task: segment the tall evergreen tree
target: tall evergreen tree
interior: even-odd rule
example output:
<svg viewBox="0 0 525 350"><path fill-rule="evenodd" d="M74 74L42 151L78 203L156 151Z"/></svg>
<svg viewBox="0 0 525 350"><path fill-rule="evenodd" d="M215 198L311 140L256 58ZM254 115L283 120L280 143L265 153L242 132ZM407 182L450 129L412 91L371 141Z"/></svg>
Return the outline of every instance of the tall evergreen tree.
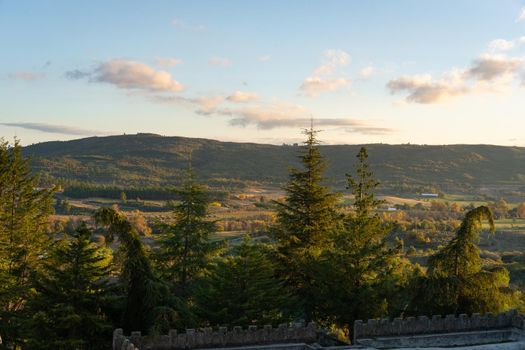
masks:
<svg viewBox="0 0 525 350"><path fill-rule="evenodd" d="M192 170L189 168L187 178L182 188L177 191L181 201L174 208L174 224L163 223L159 228L161 235L159 242L159 247L156 253L156 262L163 279L172 283L176 293L187 298L193 282L206 271L212 258L218 254L219 244L210 240L210 235L216 231L215 222L210 219L208 210L210 201L206 188L195 181Z"/></svg>
<svg viewBox="0 0 525 350"><path fill-rule="evenodd" d="M29 160L22 156L21 147L17 139L12 147L0 140L0 335L4 343L4 347L8 347L21 340L20 328L21 313L31 292L32 287L30 277L32 272L39 269L41 264L41 258L45 253L49 240L45 232L48 222L48 218L52 211L52 196L53 190L38 189L38 176L32 175L28 164Z"/></svg>
<svg viewBox="0 0 525 350"><path fill-rule="evenodd" d="M417 279L414 288L417 292L409 311L413 314L432 314L501 312L517 306L517 293L509 289L509 272L503 267L483 267L477 244L483 218L487 219L492 233L494 229L493 215L487 206L480 206L468 212L454 238L445 246L429 259L427 276L423 276Z"/></svg>
<svg viewBox="0 0 525 350"><path fill-rule="evenodd" d="M313 291L313 286L316 282L313 272L314 265L322 250L330 244L332 236L340 224L340 215L335 207L339 196L331 192L327 186L323 185L325 179L323 175L327 164L319 151L317 133L312 127L305 131L307 138L299 158L304 169L291 169L289 177L289 182L284 188L286 195L284 201L277 201L277 222L274 228L274 235L278 245L278 256L281 262L280 267L281 274L286 278L288 285L298 297L299 303L298 310L306 320L310 320L315 317L317 297Z"/></svg>
<svg viewBox="0 0 525 350"><path fill-rule="evenodd" d="M163 223L158 226L161 236L155 256L156 263L161 277L170 284L172 292L171 305L178 310L178 322L172 326L179 328L192 328L199 324L193 306L193 292L196 281L205 276L210 266L212 259L218 255L222 244L210 240L210 235L216 231L216 223L210 219L209 212L210 199L206 188L195 181L193 173L190 166L187 173L187 177L182 187L177 190L180 200L174 207L174 223Z"/></svg>
<svg viewBox="0 0 525 350"><path fill-rule="evenodd" d="M36 296L29 301L28 310L31 316L23 328L30 335L26 346L31 349L65 349L108 349L112 328L104 312L105 307L112 301L109 291L108 282L110 271L110 263L105 252L94 243L90 242L91 232L83 223L75 232L68 235L63 242L56 242L43 271L36 276Z"/></svg>
<svg viewBox="0 0 525 350"><path fill-rule="evenodd" d="M358 161L355 177L347 173L348 188L352 192L354 199L352 210L344 219L344 225L334 238L334 246L326 250L321 261L319 270L324 277L319 278L323 281L324 288L320 293L324 296L325 314L326 319L344 327L352 326L354 320L362 318L374 318L387 315L388 309L388 296L395 276L400 273L398 255L395 250L388 247L386 240L388 234L391 230L391 226L385 223L375 211L383 202L375 198L375 190L380 183L373 179L373 174L369 168L367 151L363 146L357 155Z"/></svg>
<svg viewBox="0 0 525 350"><path fill-rule="evenodd" d="M279 323L286 320L286 311L289 307L290 298L283 286L283 281L277 278L273 264L268 254L268 250L263 244L254 244L247 235L242 244L234 248L232 254L218 263L200 287L196 297L200 316L208 321L209 325L240 326L271 324Z"/></svg>
<svg viewBox="0 0 525 350"><path fill-rule="evenodd" d="M117 236L120 242L123 255L121 264L120 281L124 288L125 298L125 304L122 319L122 326L127 331L149 331L155 326L159 318L165 318L167 314L175 312L161 307L165 301L167 293L165 285L155 276L147 251L136 230L123 214L113 208L100 208L95 212L94 217L97 223L108 227L108 241L111 242L113 237Z"/></svg>

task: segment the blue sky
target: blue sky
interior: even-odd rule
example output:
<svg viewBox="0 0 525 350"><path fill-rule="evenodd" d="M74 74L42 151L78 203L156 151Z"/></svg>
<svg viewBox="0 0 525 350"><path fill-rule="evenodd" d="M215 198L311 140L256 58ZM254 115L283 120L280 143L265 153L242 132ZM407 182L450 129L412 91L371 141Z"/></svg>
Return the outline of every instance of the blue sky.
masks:
<svg viewBox="0 0 525 350"><path fill-rule="evenodd" d="M10 139L16 135L25 144L50 140L61 140L97 135L145 132L225 140L275 143L296 142L312 117L325 143L420 143L424 144L483 143L525 146L525 0L461 1L305 1L46 1L0 0L0 136Z"/></svg>

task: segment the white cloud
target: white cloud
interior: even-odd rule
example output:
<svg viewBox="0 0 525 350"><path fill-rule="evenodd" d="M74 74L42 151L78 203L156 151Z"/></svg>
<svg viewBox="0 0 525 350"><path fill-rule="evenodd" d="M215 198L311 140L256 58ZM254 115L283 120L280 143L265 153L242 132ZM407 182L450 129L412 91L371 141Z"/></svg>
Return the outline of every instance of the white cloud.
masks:
<svg viewBox="0 0 525 350"><path fill-rule="evenodd" d="M185 97L177 95L150 95L149 98L151 101L159 103L171 103L184 106L190 108L195 109L195 113L202 115L209 115L214 113L217 108L224 100L224 96L202 96L193 98L191 97Z"/></svg>
<svg viewBox="0 0 525 350"><path fill-rule="evenodd" d="M345 66L349 63L350 59L350 55L342 50L337 50L331 49L324 52L325 60L315 69L313 75L316 76L332 74L336 69L340 67Z"/></svg>
<svg viewBox="0 0 525 350"><path fill-rule="evenodd" d="M271 129L276 127L291 126L297 126L298 120L302 121L309 120L309 111L304 107L277 101L272 101L274 102L259 105L233 109L228 108L224 108L217 111L217 114L232 117L229 124L240 126L255 125L261 129Z"/></svg>
<svg viewBox="0 0 525 350"><path fill-rule="evenodd" d="M494 40L489 43L489 51L493 53L496 52L501 51L499 52L508 51L518 48L523 45L525 45L525 36L523 36L518 38L510 40L502 39L498 39Z"/></svg>
<svg viewBox="0 0 525 350"><path fill-rule="evenodd" d="M273 102L269 104L259 106L237 109L223 109L218 111L219 114L232 117L230 124L236 126L243 126L254 125L260 129L267 130L279 128L304 128L309 126L311 122L310 114L308 110L303 107L281 102ZM332 127L341 128L348 132L373 135L393 133L393 129L381 127L376 127L359 120L347 118L315 118L314 125L322 127Z"/></svg>
<svg viewBox="0 0 525 350"><path fill-rule="evenodd" d="M104 135L109 133L95 130L91 130L73 127L61 125L57 125L42 123L33 123L17 122L15 123L0 123L0 125L11 127L21 128L40 131L42 132L49 133L71 135L80 135L84 136L91 135Z"/></svg>
<svg viewBox="0 0 525 350"><path fill-rule="evenodd" d="M520 21L525 20L525 8L524 6L521 10L519 15L516 21Z"/></svg>
<svg viewBox="0 0 525 350"><path fill-rule="evenodd" d="M209 64L217 66L222 66L224 67L231 66L231 62L228 58L220 57L219 57L216 56L209 59Z"/></svg>
<svg viewBox="0 0 525 350"><path fill-rule="evenodd" d="M352 133L356 133L368 135L385 135L394 133L395 131L394 129L386 127L381 127L370 125L370 124L360 120L347 119L348 125L344 129L348 132Z"/></svg>
<svg viewBox="0 0 525 350"><path fill-rule="evenodd" d="M206 30L206 26L202 25L194 25L186 23L184 20L178 19L173 19L171 22L172 26L183 29L187 29L196 32L202 32Z"/></svg>
<svg viewBox="0 0 525 350"><path fill-rule="evenodd" d="M359 74L361 78L366 79L372 76L376 71L374 66L370 65L364 67L361 70L360 68Z"/></svg>
<svg viewBox="0 0 525 350"><path fill-rule="evenodd" d="M337 76L338 70L348 64L350 60L349 54L341 50L327 50L324 54L324 58L322 63L314 69L313 73L304 80L299 89L301 90L304 95L312 97L318 96L321 93L335 91L349 84L349 80L345 77Z"/></svg>
<svg viewBox="0 0 525 350"><path fill-rule="evenodd" d="M195 112L202 115L209 115L215 112L216 108L224 101L224 97L220 96L214 96L208 97L202 96L204 97L200 97L192 99L186 99L190 102L196 104L199 108Z"/></svg>
<svg viewBox="0 0 525 350"><path fill-rule="evenodd" d="M19 72L10 73L8 77L13 80L21 80L29 82L30 81L34 81L43 78L45 75L42 73L27 71L17 71Z"/></svg>
<svg viewBox="0 0 525 350"><path fill-rule="evenodd" d="M503 55L485 54L476 59L467 69L455 69L443 75L441 79L434 79L429 75L424 75L406 76L388 81L387 87L391 93L407 92L406 102L427 104L440 102L450 98L468 94L483 93L489 92L493 93L504 92L525 68L523 58L513 57L507 57Z"/></svg>
<svg viewBox="0 0 525 350"><path fill-rule="evenodd" d="M227 97L227 100L232 102L243 103L256 101L258 99L258 95L255 93L249 92L235 91L233 94Z"/></svg>
<svg viewBox="0 0 525 350"><path fill-rule="evenodd" d="M428 74L424 75L406 76L395 79L388 82L387 86L390 90L392 94L404 91L408 92L406 99L407 102L411 102L425 104L434 103L466 93L469 90L467 90L457 72L448 74L445 78L439 80L435 80Z"/></svg>
<svg viewBox="0 0 525 350"><path fill-rule="evenodd" d="M164 68L178 66L176 65L182 64L182 60L175 58L156 58L156 66L159 67Z"/></svg>
<svg viewBox="0 0 525 350"><path fill-rule="evenodd" d="M136 90L141 90L151 92L179 92L183 90L183 85L172 78L170 73L163 71L157 71L150 67L142 63L138 62L120 59L113 59L99 65L92 74L92 80L111 84L123 89Z"/></svg>
<svg viewBox="0 0 525 350"><path fill-rule="evenodd" d="M311 114L309 110L304 107L280 101L271 101L271 102L249 107L233 109L225 108L216 111L218 114L232 117L229 124L237 126L244 126L253 125L260 129L268 130L278 128L294 128L309 127L311 120ZM348 132L367 134L386 134L394 131L389 128L374 126L360 120L349 118L316 118L313 123L317 126L334 127L341 128Z"/></svg>
<svg viewBox="0 0 525 350"><path fill-rule="evenodd" d="M289 103L276 100L268 102L260 102L255 105L247 105L239 108L219 107L226 100L220 96L188 98L175 95L165 96L154 95L149 97L155 102L180 104L192 108L196 108L195 112L201 115L230 117L229 125L242 127L251 126L266 130L278 128L296 128L309 127L311 112L304 107ZM318 126L322 126L339 128L347 132L366 134L372 135L392 133L393 129L371 125L363 121L350 118L316 118L314 122Z"/></svg>
<svg viewBox="0 0 525 350"><path fill-rule="evenodd" d="M335 78L327 77L329 78L313 77L307 77L300 86L300 90L307 96L316 96L323 92L328 92L335 91L345 86L350 82L345 78Z"/></svg>
<svg viewBox="0 0 525 350"><path fill-rule="evenodd" d="M491 41L489 44L489 49L491 52L500 51L508 51L514 48L516 46L515 45L514 41L511 41L503 39L498 39Z"/></svg>
<svg viewBox="0 0 525 350"><path fill-rule="evenodd" d="M485 54L474 61L472 66L468 71L468 75L473 78L482 81L489 81L504 77L515 73L523 67L524 60L520 58L508 58L502 55L493 55Z"/></svg>
<svg viewBox="0 0 525 350"><path fill-rule="evenodd" d="M258 57L258 60L262 62L267 62L271 60L271 56L269 55L265 55Z"/></svg>

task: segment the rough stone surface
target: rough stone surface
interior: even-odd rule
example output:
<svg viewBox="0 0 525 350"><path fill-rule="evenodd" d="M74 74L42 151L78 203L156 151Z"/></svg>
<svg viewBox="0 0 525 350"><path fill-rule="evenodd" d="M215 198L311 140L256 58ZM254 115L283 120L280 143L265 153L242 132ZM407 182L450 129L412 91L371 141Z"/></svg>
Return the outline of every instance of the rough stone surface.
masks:
<svg viewBox="0 0 525 350"><path fill-rule="evenodd" d="M430 347L461 347L488 344L508 343L525 340L525 333L519 330L510 328L499 330L488 330L464 332L419 335L411 336L380 337L368 339L359 339L357 344L379 349L394 349L407 348Z"/></svg>
<svg viewBox="0 0 525 350"><path fill-rule="evenodd" d="M469 317L464 314L458 316L450 315L443 317L440 315L436 315L431 318L425 316L421 316L417 318L411 317L403 319L397 318L392 321L388 319L380 320L370 320L366 323L359 320L354 323L353 339L355 344L358 339L394 336L447 333L508 328L523 326L523 318L514 311L510 311L502 314L495 315L488 313L484 315L474 314Z"/></svg>
<svg viewBox="0 0 525 350"><path fill-rule="evenodd" d="M525 342L512 342L514 343L509 343L489 344L472 346L462 347L455 347L454 350L525 350ZM445 349L451 350L447 347L422 347L420 348L400 348L397 350L447 350Z"/></svg>
<svg viewBox="0 0 525 350"><path fill-rule="evenodd" d="M113 350L118 350L125 349L124 345L130 344L141 350L168 350L191 349L216 348L233 347L253 345L262 345L295 343L306 344L316 342L318 335L318 328L312 323L305 327L298 324L290 326L283 324L276 328L270 326L266 326L259 328L252 326L247 329L242 329L242 327L234 327L232 330L222 327L215 331L210 328L206 328L197 330L193 329L187 329L185 333L179 333L175 330L171 330L167 335L149 336L144 336L139 332L132 332L129 337L124 336L122 329L115 329L113 336Z"/></svg>
<svg viewBox="0 0 525 350"><path fill-rule="evenodd" d="M369 320L368 322L356 321L354 325L354 345L323 347L316 343L322 333L312 323L305 327L298 324L291 326L284 324L276 328L265 326L261 328L250 326L247 330L237 326L230 330L224 327L214 330L210 328L197 329L189 329L182 333L170 329L167 335L144 336L139 332L133 332L126 337L121 329L116 329L113 334L113 350L183 350L195 349L208 350L220 348L224 350L372 350L379 349L418 350L422 349L431 350L453 348L457 350L525 350L525 318L514 311L495 315L488 313L484 315L474 314L470 316L463 314L458 316L450 315L445 316L396 318L397 319Z"/></svg>

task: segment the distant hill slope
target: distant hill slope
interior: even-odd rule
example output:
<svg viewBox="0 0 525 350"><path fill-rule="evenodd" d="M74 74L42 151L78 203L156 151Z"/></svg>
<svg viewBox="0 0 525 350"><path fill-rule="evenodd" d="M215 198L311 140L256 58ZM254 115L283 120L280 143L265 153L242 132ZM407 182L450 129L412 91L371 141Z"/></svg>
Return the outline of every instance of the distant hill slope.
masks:
<svg viewBox="0 0 525 350"><path fill-rule="evenodd" d="M166 137L149 134L94 137L62 142L46 142L25 147L25 153L32 156L32 167L51 177L97 184L112 184L122 186L152 186L174 184L180 179L181 169L186 169L188 152L192 149L192 165L200 178L215 186L251 182L274 185L282 184L286 180L289 167L298 165L297 155L300 149L295 146L280 146L263 144L226 142L204 139L177 137ZM367 144L372 169L383 185L383 189L399 192L412 192L417 190L470 191L492 186L520 189L525 186L525 148L484 145L454 145L440 146ZM327 175L334 186L344 186L345 174L353 169L359 145L327 145L320 148L329 161Z"/></svg>

